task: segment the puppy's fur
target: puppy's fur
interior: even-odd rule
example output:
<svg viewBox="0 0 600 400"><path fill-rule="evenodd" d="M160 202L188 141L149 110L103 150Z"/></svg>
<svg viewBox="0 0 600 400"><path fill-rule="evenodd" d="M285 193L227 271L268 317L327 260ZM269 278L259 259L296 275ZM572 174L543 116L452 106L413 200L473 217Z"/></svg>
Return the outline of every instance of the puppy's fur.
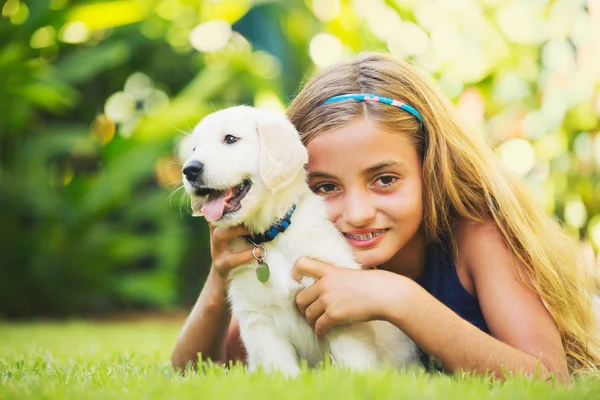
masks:
<svg viewBox="0 0 600 400"><path fill-rule="evenodd" d="M271 275L267 283L260 283L255 275L256 262L238 267L231 273L228 295L233 314L239 319L241 336L247 352L250 370L260 366L267 370L278 370L291 377L300 373L298 358L306 360L310 367L323 361L326 354L331 356L334 363L359 370L386 364L402 366L414 359L414 345L400 330L386 322L378 321L333 327L324 339L318 339L296 307L295 298L300 289L314 282L306 276L301 284L291 279L291 269L300 256L307 256L341 267L360 269L345 238L327 218L326 205L322 198L312 192L307 185L304 167L309 157L294 127L285 117L275 116L251 107L239 106L215 112L202 120L192 132L195 149L185 165L195 161L203 164L202 174L195 179L183 178L184 184L191 197L194 215L201 215L207 201L206 189L225 190L251 180L251 188L240 202L240 209L226 214L210 223L223 227L244 224L254 235L263 232L296 204L290 227L270 242L264 243ZM233 250L238 251L249 246L240 238ZM227 143L226 134L239 138L233 143Z"/></svg>

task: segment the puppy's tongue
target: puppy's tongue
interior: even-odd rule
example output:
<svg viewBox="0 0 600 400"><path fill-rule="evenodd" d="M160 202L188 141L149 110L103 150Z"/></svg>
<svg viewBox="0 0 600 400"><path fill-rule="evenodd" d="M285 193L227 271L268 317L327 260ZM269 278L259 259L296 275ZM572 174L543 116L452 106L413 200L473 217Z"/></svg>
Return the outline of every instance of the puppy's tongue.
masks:
<svg viewBox="0 0 600 400"><path fill-rule="evenodd" d="M231 198L232 194L232 188L225 189L227 190L213 192L209 194L208 198L201 211L204 215L205 219L209 222L215 221L221 218L223 214L226 203Z"/></svg>

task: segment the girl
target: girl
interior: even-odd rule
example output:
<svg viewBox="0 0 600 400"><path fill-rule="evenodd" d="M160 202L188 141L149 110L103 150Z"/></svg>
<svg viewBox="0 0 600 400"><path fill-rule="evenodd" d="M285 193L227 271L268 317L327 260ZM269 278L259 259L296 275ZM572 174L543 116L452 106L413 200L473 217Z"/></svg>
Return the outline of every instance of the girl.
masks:
<svg viewBox="0 0 600 400"><path fill-rule="evenodd" d="M317 334L322 336L334 325L378 319L390 321L404 331L422 349L422 360L427 364L433 362L448 372L471 371L503 377L503 370L547 377L554 373L567 382L571 374L594 371L600 366L600 345L592 308L592 279L576 244L534 203L500 165L492 150L465 133L451 104L411 65L386 55L369 53L326 69L309 81L289 107L288 116L300 133L310 155L307 167L310 188L327 200L330 219L351 244L358 262L367 268L359 272L308 259L299 259L292 273L297 279L306 274L317 279L315 284L297 294L297 305ZM211 252L214 262L205 286L178 339L171 361L177 369L197 360L198 351L205 358L222 361L243 358L237 327L226 306L225 284L229 270L253 259L249 249L235 254L228 250L228 241L247 232L241 227L227 230L211 229Z"/></svg>

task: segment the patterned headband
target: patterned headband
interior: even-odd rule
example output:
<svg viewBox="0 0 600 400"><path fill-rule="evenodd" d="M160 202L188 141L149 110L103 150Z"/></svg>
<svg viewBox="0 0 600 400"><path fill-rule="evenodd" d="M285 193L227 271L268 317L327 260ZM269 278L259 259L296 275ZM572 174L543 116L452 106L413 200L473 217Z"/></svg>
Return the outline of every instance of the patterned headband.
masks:
<svg viewBox="0 0 600 400"><path fill-rule="evenodd" d="M346 94L334 96L326 100L321 104L326 104L344 100L369 101L382 103L397 107L406 111L412 114L423 123L422 117L418 111L413 107L405 103L395 99L390 98L372 94Z"/></svg>

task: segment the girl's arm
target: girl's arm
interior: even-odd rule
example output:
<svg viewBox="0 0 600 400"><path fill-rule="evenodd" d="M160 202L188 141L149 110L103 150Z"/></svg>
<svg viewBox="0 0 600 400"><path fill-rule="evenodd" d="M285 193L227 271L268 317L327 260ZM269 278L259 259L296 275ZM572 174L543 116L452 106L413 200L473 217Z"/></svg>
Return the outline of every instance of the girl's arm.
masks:
<svg viewBox="0 0 600 400"><path fill-rule="evenodd" d="M519 283L513 272L515 261L494 226L469 223L462 223L457 230L457 243L458 247L457 268L465 268L479 302L491 336L485 333L461 318L412 281L403 283L411 293L402 297L403 307L388 309L389 320L407 333L424 351L438 359L448 371L462 370L482 372L490 371L500 378L504 375L502 369L533 375L537 372L539 377L547 377L552 372L566 382L569 378L564 350L556 324L538 296L531 292Z"/></svg>
<svg viewBox="0 0 600 400"><path fill-rule="evenodd" d="M512 272L513 258L494 229L483 225L468 226L457 234L459 251L458 264L466 269L481 306L483 314L492 335L487 334L463 319L436 299L410 278L387 271L361 271L337 267L307 258L299 259L292 272L294 279L299 280L306 275L314 277L317 281L311 286L299 292L296 299L299 308L317 335L322 336L334 325L379 319L388 321L399 327L422 349L440 362L448 372L469 371L494 373L496 377L504 378L504 370L547 378L551 372L564 381L569 380L564 350L555 322L538 297L520 284Z"/></svg>
<svg viewBox="0 0 600 400"><path fill-rule="evenodd" d="M170 360L174 369L184 369L188 363L196 364L198 360L198 353L201 353L203 359L209 358L216 362L227 362L226 342L227 334L231 318L223 287L215 282L215 271L211 270L206 283L198 299L186 321L178 337Z"/></svg>
<svg viewBox="0 0 600 400"><path fill-rule="evenodd" d="M514 326L516 336L522 335L521 341L528 345L516 347L487 334L460 317L428 293L416 283L405 278L406 282L400 284L398 289L404 290L403 307L388 307L385 318L405 332L419 347L439 361L448 372L473 371L480 373L492 373L497 377L504 378L504 371L521 372L527 375L536 375L541 378L547 378L551 372L563 380L569 381L564 356L557 354L559 350L546 352L542 349L549 347L542 342L536 342L534 338L542 336L541 327L531 331ZM506 320L507 329L512 321Z"/></svg>
<svg viewBox="0 0 600 400"><path fill-rule="evenodd" d="M209 358L214 362L227 362L231 357L239 358L239 329L237 330L237 324L232 324L233 334L228 334L231 320L231 315L226 298L226 290L228 278L230 271L238 266L246 263L253 259L252 253L250 248L237 252L231 252L230 247L230 241L249 232L241 226L229 228L216 228L211 226L210 230L212 266L206 282L194 307L184 325L178 337L172 354L171 361L173 368L183 370L188 363L197 364L199 352L204 360ZM231 354L227 353L228 349L232 350Z"/></svg>

